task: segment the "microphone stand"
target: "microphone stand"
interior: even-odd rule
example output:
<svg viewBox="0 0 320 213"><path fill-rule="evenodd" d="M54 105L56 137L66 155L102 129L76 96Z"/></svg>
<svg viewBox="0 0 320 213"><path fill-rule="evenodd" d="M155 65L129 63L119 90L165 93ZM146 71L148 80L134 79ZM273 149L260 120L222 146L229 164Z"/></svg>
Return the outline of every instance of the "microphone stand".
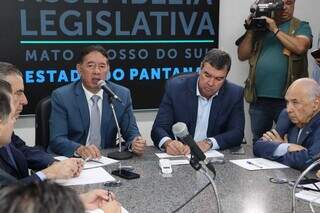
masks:
<svg viewBox="0 0 320 213"><path fill-rule="evenodd" d="M298 185L303 177L311 170L317 165L320 163L320 159L318 159L305 169L300 175L295 182L294 187L293 185L292 196L292 213L296 213L296 205L295 192Z"/></svg>
<svg viewBox="0 0 320 213"><path fill-rule="evenodd" d="M209 180L209 184L211 184L217 202L218 208L218 213L221 213L221 207L220 200L215 182L214 181L208 173L208 172L202 165L196 157L192 154L191 153L190 164L195 170L200 172L202 174ZM172 212L176 212L186 205L191 199L188 200L188 201ZM216 174L214 170L212 171L211 169L211 165L205 165L213 172L215 179ZM207 187L209 185L207 184L201 191ZM193 196L192 200L194 198ZM196 195L198 195L197 193Z"/></svg>
<svg viewBox="0 0 320 213"><path fill-rule="evenodd" d="M201 173L205 175L210 182L212 186L213 191L215 195L216 200L218 207L218 213L222 212L221 211L221 206L220 199L218 194L217 187L213 179L214 178L211 178L207 171L207 170L202 167L199 171Z"/></svg>
<svg viewBox="0 0 320 213"><path fill-rule="evenodd" d="M128 151L122 151L122 143L125 142L122 136L121 131L116 114L115 110L114 103L113 103L115 100L112 96L108 95L109 101L109 105L110 105L114 120L115 120L115 122L117 130L117 138L119 145L119 150L115 152L112 152L108 154L108 157L118 160L123 160L132 158L132 153Z"/></svg>

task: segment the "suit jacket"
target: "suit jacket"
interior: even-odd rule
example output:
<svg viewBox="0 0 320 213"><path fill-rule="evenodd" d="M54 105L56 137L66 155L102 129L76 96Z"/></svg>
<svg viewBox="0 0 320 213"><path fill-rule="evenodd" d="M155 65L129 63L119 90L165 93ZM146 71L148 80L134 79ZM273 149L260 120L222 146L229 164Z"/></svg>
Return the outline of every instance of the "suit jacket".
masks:
<svg viewBox="0 0 320 213"><path fill-rule="evenodd" d="M198 74L192 73L194 74L182 75L174 78L168 81L166 86L166 90L159 108L152 130L151 135L154 145L158 147L160 140L164 137L174 138L171 128L177 122L182 122L186 123L190 134L194 136L197 119L198 103L198 97L196 93ZM219 145L220 149L224 149L241 144L244 134L244 126L245 122L243 100L243 88L227 81L222 85L217 96L213 98L209 119L207 133L207 137L214 137Z"/></svg>
<svg viewBox="0 0 320 213"><path fill-rule="evenodd" d="M26 146L24 142L17 136L14 133L11 138L11 143L8 144L11 150L14 159L16 164L16 166L13 164L5 147L0 147L0 168L8 174L25 183L27 183L36 181L40 181L40 179L37 175L33 174L34 175L29 176L28 168L38 171L43 169L50 165L54 160L51 155L42 151L35 147L30 147Z"/></svg>
<svg viewBox="0 0 320 213"><path fill-rule="evenodd" d="M279 157L274 157L273 154L274 152L280 144L276 142L264 141L260 139L254 144L253 149L254 154L258 157L266 158L272 160L276 161L296 169L302 170L306 168L310 163L310 159L312 163L312 158L320 152L320 113L314 116L311 120L303 129L301 133L298 141L296 141L299 130L299 128L292 124L290 121L286 111L283 111L280 115L277 124L277 129L281 129L281 131L287 129L288 139L288 143L296 143L306 148L306 150L302 150L297 152L288 152L284 155ZM283 135L283 133L280 134Z"/></svg>
<svg viewBox="0 0 320 213"><path fill-rule="evenodd" d="M83 89L81 81L75 82L57 89L52 93L51 97L52 109L50 119L50 141L48 149L51 151L60 155L72 156L77 148L81 145L85 145L87 138L90 125L90 119L88 103ZM108 86L119 96L123 103L116 101L115 106L116 113L124 140L127 141L127 146L135 137L140 135L133 112L130 91L126 88L111 82L108 82ZM107 94L103 93L101 128L101 147L104 148L114 147L115 145L117 131Z"/></svg>
<svg viewBox="0 0 320 213"><path fill-rule="evenodd" d="M6 186L10 184L14 184L18 183L17 179L7 173L7 172L0 168L0 188Z"/></svg>

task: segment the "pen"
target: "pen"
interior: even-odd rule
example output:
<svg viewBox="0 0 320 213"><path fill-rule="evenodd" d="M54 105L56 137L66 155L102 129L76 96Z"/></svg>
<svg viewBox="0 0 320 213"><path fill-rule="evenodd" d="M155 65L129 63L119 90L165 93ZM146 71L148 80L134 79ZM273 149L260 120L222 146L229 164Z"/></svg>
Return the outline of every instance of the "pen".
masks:
<svg viewBox="0 0 320 213"><path fill-rule="evenodd" d="M252 162L251 161L247 161L247 164L254 166L258 168L263 169L263 167Z"/></svg>
<svg viewBox="0 0 320 213"><path fill-rule="evenodd" d="M107 195L109 199L109 201L112 201L113 199L111 195L111 194L110 190L107 190Z"/></svg>
<svg viewBox="0 0 320 213"><path fill-rule="evenodd" d="M83 161L86 162L90 161L102 164L104 163L98 160L92 159L88 157L89 158L87 158Z"/></svg>

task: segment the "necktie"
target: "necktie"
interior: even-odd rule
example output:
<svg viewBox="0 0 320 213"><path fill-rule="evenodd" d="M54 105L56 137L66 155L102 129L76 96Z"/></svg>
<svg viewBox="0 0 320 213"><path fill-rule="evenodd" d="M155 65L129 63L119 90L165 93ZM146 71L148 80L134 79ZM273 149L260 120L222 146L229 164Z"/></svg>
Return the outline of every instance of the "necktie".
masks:
<svg viewBox="0 0 320 213"><path fill-rule="evenodd" d="M92 144L97 146L97 148L101 148L101 136L100 131L101 131L100 111L98 106L98 102L100 98L99 96L95 95L94 94L91 98L91 100L93 103L90 114L90 130L89 135L88 144Z"/></svg>

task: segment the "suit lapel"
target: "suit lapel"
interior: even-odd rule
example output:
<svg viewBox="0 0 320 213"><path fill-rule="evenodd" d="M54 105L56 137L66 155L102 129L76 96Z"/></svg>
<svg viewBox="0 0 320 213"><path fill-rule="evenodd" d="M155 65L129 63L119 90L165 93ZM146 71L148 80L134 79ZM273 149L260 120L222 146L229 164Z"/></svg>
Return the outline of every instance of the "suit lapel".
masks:
<svg viewBox="0 0 320 213"><path fill-rule="evenodd" d="M28 166L27 161L23 154L23 153L18 150L12 145L10 144L11 151L12 155L15 160L15 162L18 168L16 168L16 171L19 173L20 177L27 177L29 174L28 170Z"/></svg>
<svg viewBox="0 0 320 213"><path fill-rule="evenodd" d="M87 100L85 94L83 90L81 81L79 81L75 86L75 93L76 101L75 105L79 108L80 115L82 122L81 122L83 125L83 129L85 130L86 134L86 136L88 135L88 132L90 124L90 114ZM82 141L80 142L85 145L85 141ZM83 137L86 139L84 140L86 140L87 137Z"/></svg>
<svg viewBox="0 0 320 213"><path fill-rule="evenodd" d="M217 96L213 98L211 106L209 118L207 131L207 135L208 137L212 137L212 135L208 134L213 132L215 131L213 131L216 120L220 110L221 110L221 107L216 104L220 103L220 104L224 101L221 99L223 99L225 91L225 86L227 83L227 81L225 81L224 85L221 87L219 91Z"/></svg>
<svg viewBox="0 0 320 213"><path fill-rule="evenodd" d="M5 168L4 164L10 167L10 168L15 170L16 172L16 167L15 167L10 159L10 158L7 151L5 147L1 147L0 150L0 157L3 163L4 163L3 166Z"/></svg>
<svg viewBox="0 0 320 213"><path fill-rule="evenodd" d="M288 136L289 138L288 137L288 142L291 143L297 144L297 139L299 132L300 129L299 128L295 126L296 127L293 127ZM300 136L301 138L301 135Z"/></svg>
<svg viewBox="0 0 320 213"><path fill-rule="evenodd" d="M304 127L301 133L299 139L298 137L299 141L298 139L297 144L302 145L300 144L304 144L303 143L311 132L312 132L312 128L311 130L310 127L306 127L305 129Z"/></svg>
<svg viewBox="0 0 320 213"><path fill-rule="evenodd" d="M311 121L304 127L300 135L299 139L298 144L300 144L300 145L304 143L308 136L312 133L314 126L316 126L316 129L319 125L320 119L320 113L317 114L317 115L313 117Z"/></svg>
<svg viewBox="0 0 320 213"><path fill-rule="evenodd" d="M188 126L189 126L188 128L191 135L194 135L195 131L196 124L197 120L198 106L198 97L196 94L196 89L197 85L198 75L197 75L193 78L191 78L191 79L188 83L187 98L186 103L188 103L190 111L190 121Z"/></svg>
<svg viewBox="0 0 320 213"><path fill-rule="evenodd" d="M13 176L17 176L15 177L20 178L28 176L28 166L26 160L23 156L14 146L10 144L9 147L10 145L11 152L16 164L16 167L13 163L9 156L8 152L5 147L0 148L0 158L1 158L3 163L2 165L4 170L11 174L10 169L12 172L13 170L16 175Z"/></svg>

